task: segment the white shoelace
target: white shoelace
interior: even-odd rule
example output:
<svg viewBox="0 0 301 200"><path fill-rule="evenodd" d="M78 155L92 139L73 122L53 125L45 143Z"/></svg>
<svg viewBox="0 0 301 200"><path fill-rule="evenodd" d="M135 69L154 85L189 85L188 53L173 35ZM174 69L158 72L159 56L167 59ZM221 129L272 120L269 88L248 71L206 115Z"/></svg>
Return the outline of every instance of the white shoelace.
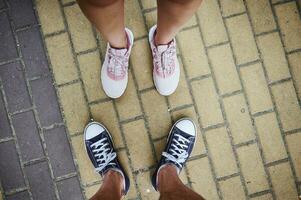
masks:
<svg viewBox="0 0 301 200"><path fill-rule="evenodd" d="M175 163L176 163L182 167L183 164L188 157L188 153L187 151L188 145L186 145L187 142L188 144L190 140L185 138L182 136L178 134L175 134L174 137L178 137L178 139L174 138L172 141L170 149L171 153L171 154L164 152L163 151L162 156L166 157L167 159Z"/></svg>
<svg viewBox="0 0 301 200"><path fill-rule="evenodd" d="M107 138L104 138L96 142L91 145L92 151L98 165L98 166L96 169L97 172L99 172L103 170L111 161L115 159L117 155L116 154L112 149L108 147L109 143L107 142ZM115 163L110 163L113 164Z"/></svg>
<svg viewBox="0 0 301 200"><path fill-rule="evenodd" d="M117 53L117 51L121 51L123 50L115 50L109 49L108 52L109 59L108 62L108 68L109 72L113 74L118 80L118 77L124 77L125 73L126 74L128 67L128 61L129 57L128 52L124 53L120 52L120 54Z"/></svg>
<svg viewBox="0 0 301 200"><path fill-rule="evenodd" d="M157 48L155 51L157 68L161 71L164 77L165 77L172 73L175 67L175 64L173 58L176 53L176 49L174 45L172 44L169 46L168 46L166 50L161 52Z"/></svg>

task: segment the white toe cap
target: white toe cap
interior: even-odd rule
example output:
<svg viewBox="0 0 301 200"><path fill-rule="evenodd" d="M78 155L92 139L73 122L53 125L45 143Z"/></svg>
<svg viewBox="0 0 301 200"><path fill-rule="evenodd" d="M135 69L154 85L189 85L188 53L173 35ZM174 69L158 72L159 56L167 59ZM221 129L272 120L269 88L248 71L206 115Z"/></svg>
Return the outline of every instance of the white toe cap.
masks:
<svg viewBox="0 0 301 200"><path fill-rule="evenodd" d="M194 136L196 135L196 131L195 126L192 120L188 119L182 119L184 120L179 120L181 121L177 122L176 127L180 129L182 131L190 135Z"/></svg>
<svg viewBox="0 0 301 200"><path fill-rule="evenodd" d="M101 126L102 125L95 123L91 123L93 124L88 124L86 129L85 130L85 139L88 140L95 137L100 134L104 131L106 130Z"/></svg>

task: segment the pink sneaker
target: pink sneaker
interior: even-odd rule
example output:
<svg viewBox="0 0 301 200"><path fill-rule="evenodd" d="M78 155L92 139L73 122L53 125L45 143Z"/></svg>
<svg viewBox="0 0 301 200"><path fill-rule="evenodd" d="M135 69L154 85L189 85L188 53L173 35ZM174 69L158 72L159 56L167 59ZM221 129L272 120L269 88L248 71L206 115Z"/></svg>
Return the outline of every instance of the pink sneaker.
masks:
<svg viewBox="0 0 301 200"><path fill-rule="evenodd" d="M107 45L107 49L105 59L102 66L101 73L101 80L104 91L107 95L108 96L112 98L117 98L121 96L124 92L127 86L128 80L128 71L129 59L131 51L133 44L134 38L133 34L130 30L126 28L125 30L126 32L128 43L128 47L123 49L116 49L112 47L111 47L109 43Z"/></svg>
<svg viewBox="0 0 301 200"><path fill-rule="evenodd" d="M153 78L155 86L158 92L162 95L166 96L170 95L175 91L177 87L179 82L180 72L179 63L177 58L176 47L176 42L174 38L169 44L156 46L154 40L155 35L157 26L155 25L150 29L149 34L149 41L152 52L153 60Z"/></svg>

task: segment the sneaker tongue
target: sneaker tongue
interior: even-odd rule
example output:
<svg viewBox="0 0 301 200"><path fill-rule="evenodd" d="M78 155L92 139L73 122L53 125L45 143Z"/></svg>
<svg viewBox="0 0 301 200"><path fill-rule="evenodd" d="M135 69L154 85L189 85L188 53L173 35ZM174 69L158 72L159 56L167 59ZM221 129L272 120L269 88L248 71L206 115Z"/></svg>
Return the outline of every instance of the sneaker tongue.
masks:
<svg viewBox="0 0 301 200"><path fill-rule="evenodd" d="M157 47L158 51L161 53L167 50L168 49L168 45L160 45L158 46Z"/></svg>
<svg viewBox="0 0 301 200"><path fill-rule="evenodd" d="M128 50L129 49L125 48L120 49L111 47L111 50L114 55L116 55L120 56L125 55Z"/></svg>

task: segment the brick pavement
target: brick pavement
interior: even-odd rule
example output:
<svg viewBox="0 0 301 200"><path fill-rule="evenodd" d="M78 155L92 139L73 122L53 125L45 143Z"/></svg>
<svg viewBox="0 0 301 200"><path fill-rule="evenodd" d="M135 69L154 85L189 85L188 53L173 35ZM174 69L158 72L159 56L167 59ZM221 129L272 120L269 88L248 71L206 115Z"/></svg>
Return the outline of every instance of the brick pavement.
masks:
<svg viewBox="0 0 301 200"><path fill-rule="evenodd" d="M99 76L101 61L104 55L106 44L80 11L78 5L72 0L36 0L34 3L46 48L46 54L54 79L54 83L67 132L71 142L71 149L85 197L90 198L101 184L101 178L95 173L85 152L82 137L83 128L91 117L104 123L112 133L120 157L133 183L127 199L156 199L158 195L150 185L150 176L165 144L166 136L173 121L183 116L193 117L198 124L199 134L198 141L192 156L181 174L183 182L208 199L298 199L301 187L301 100L301 36L300 1L286 0L205 0L200 9L177 36L179 58L182 70L180 84L175 94L169 97L161 97L154 88L151 75L152 70L150 52L147 39L147 30L156 21L156 2L148 0L126 0L126 23L135 33L135 42L130 62L130 70L129 85L124 96L116 101L107 98L101 88ZM29 81L31 94L26 96L26 87L21 87L16 91L9 90L11 84L2 84L2 90L6 96L4 109L13 110L13 117L8 118L10 124L22 119L17 110L26 111L26 120L30 122L30 115L39 120L38 126L52 122L57 116L49 119L41 114L46 97L34 95L36 91L48 90L50 79L39 79L34 81ZM21 60L17 58L22 46L7 50L2 56L12 61L1 62L0 70L21 77L16 63L20 61L22 67L27 66L25 52ZM55 181L56 197L67 199L65 191L71 191L69 187L76 187L76 174L65 180L66 184ZM42 134L46 144L35 148L46 148L49 152L47 144L58 140L54 135L59 132L58 128ZM5 140L0 147L16 149L12 141L18 141L18 135L12 137L6 131ZM54 153L46 156L48 162L37 162L41 169L54 165L51 161L51 156L60 156ZM8 34L4 41L11 47L15 36L20 42L22 37L17 34ZM34 166L20 169L33 177L37 176ZM25 183L8 183L21 189L33 178L28 178ZM31 155L24 150L21 159L31 159ZM32 62L30 71L41 70ZM20 101L9 97L21 93ZM52 172L50 178L45 176L46 180L50 182L56 174ZM25 67L26 80L30 80L28 71ZM17 151L21 152L22 144L18 142ZM4 82L14 83L5 76ZM29 152L40 153L39 149L34 149ZM18 78L19 83L24 82L24 78ZM18 160L17 156L10 155L14 160ZM15 93L6 95L6 90ZM22 191L17 195L28 195ZM33 52L41 52L32 47ZM6 8L0 14L7 13ZM12 63L14 67L5 66ZM10 24L1 23L4 27Z"/></svg>
<svg viewBox="0 0 301 200"><path fill-rule="evenodd" d="M47 199L84 199L76 168L73 159L69 140L60 110L55 89L53 85L52 75L47 60L40 28L32 2L29 0L20 1L14 0L4 1L0 0L0 99L0 178L1 182L0 187L1 190L0 199L8 200Z"/></svg>

